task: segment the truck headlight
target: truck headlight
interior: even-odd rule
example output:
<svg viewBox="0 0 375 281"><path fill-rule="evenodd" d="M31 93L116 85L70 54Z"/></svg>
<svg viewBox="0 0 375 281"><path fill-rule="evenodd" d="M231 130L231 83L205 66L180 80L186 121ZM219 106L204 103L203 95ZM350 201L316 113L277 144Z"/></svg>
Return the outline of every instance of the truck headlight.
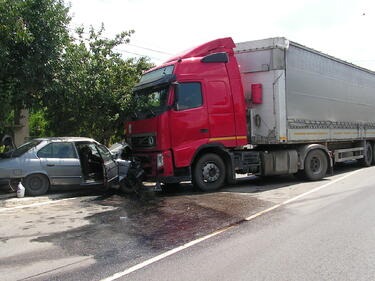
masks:
<svg viewBox="0 0 375 281"><path fill-rule="evenodd" d="M164 165L163 155L162 153L158 153L157 156L157 168L159 169L163 167Z"/></svg>

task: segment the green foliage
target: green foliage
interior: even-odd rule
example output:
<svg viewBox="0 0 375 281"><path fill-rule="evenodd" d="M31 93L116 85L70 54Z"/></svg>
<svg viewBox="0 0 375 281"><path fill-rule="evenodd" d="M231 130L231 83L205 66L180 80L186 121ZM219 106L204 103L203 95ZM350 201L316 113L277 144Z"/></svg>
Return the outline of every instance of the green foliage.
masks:
<svg viewBox="0 0 375 281"><path fill-rule="evenodd" d="M68 14L68 7L66 7L63 0L0 0L0 113L0 132L6 126L12 125L9 116L12 112L18 112L21 108L34 106L39 104L44 90L52 81L52 77L63 49L69 38L67 29L67 25L70 21Z"/></svg>
<svg viewBox="0 0 375 281"><path fill-rule="evenodd" d="M122 135L125 116L131 112L131 95L133 86L138 80L143 71L151 67L151 65L146 58L135 59L133 58L124 60L119 53L114 50L116 46L129 42L132 30L117 35L112 40L103 36L104 26L97 31L91 28L86 36L82 27L77 30L78 39L68 44L61 58L59 68L54 77L54 83L49 89L44 101L46 108L46 116L49 121L49 129L57 135L76 136L90 136L106 144L112 139L118 138Z"/></svg>
<svg viewBox="0 0 375 281"><path fill-rule="evenodd" d="M43 108L39 110L30 112L29 118L29 122L30 136L32 138L49 136L48 128L48 124L49 124L46 118L45 119L45 114Z"/></svg>
<svg viewBox="0 0 375 281"><path fill-rule="evenodd" d="M92 27L86 34L83 28L78 29L74 38L70 36L67 27L70 21L68 14L69 7L65 5L64 0L0 0L0 132L12 126L21 108L31 108L30 121L31 137L44 136L89 136L105 143L118 139L122 135L124 118L134 110L131 92L143 71L152 66L146 58L123 59L120 53L115 51L117 46L129 42L132 30L118 34L113 39L103 38L103 26L96 32Z"/></svg>

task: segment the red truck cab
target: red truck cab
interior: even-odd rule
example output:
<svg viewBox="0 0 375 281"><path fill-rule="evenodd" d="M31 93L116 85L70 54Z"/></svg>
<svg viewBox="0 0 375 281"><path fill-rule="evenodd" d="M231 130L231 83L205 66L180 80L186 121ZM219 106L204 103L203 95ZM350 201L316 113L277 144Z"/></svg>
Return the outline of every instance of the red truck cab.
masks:
<svg viewBox="0 0 375 281"><path fill-rule="evenodd" d="M231 38L222 38L201 45L170 59L162 65L147 71L133 90L134 98L140 106L131 121L125 122L125 134L134 151L135 156L139 158L149 180L158 181L165 184L191 180L202 189L214 189L223 184L225 180L230 181L234 175L231 156L224 151L248 144L247 133L246 107L238 64L233 51L235 44Z"/></svg>

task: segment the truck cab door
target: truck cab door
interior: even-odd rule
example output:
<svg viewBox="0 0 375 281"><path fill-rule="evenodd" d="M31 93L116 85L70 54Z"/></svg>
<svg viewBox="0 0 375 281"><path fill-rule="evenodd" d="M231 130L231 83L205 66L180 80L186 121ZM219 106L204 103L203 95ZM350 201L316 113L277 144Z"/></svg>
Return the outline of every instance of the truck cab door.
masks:
<svg viewBox="0 0 375 281"><path fill-rule="evenodd" d="M208 142L209 134L209 126L207 108L204 96L203 83L198 80L190 80L188 81L179 81L179 84L174 87L174 104L172 109L170 112L170 118L171 142L173 150L176 167L185 167L190 165L190 160L196 149L200 145Z"/></svg>
<svg viewBox="0 0 375 281"><path fill-rule="evenodd" d="M105 183L109 183L118 178L118 168L117 164L113 158L112 155L108 149L103 145L97 145L97 148L103 160L104 177L104 181Z"/></svg>
<svg viewBox="0 0 375 281"><path fill-rule="evenodd" d="M228 79L224 76L219 79L214 79L206 81L207 97L208 111L210 126L210 137L213 141L217 141L224 142L228 146L236 146L236 135L234 113L232 98Z"/></svg>

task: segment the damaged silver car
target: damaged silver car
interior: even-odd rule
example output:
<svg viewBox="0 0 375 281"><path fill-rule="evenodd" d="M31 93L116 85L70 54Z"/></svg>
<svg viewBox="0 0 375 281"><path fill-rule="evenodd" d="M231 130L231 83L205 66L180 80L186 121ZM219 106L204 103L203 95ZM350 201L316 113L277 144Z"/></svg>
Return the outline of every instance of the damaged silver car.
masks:
<svg viewBox="0 0 375 281"><path fill-rule="evenodd" d="M80 137L60 137L58 138L39 138L28 142L7 154L3 155L3 159L0 159L0 180L7 180L11 186L16 186L21 180L25 187L27 195L35 196L44 194L49 190L50 186L67 185L82 185L87 186L92 185L115 186L119 187L126 177L131 166L131 161L115 158L108 148L92 139Z"/></svg>

